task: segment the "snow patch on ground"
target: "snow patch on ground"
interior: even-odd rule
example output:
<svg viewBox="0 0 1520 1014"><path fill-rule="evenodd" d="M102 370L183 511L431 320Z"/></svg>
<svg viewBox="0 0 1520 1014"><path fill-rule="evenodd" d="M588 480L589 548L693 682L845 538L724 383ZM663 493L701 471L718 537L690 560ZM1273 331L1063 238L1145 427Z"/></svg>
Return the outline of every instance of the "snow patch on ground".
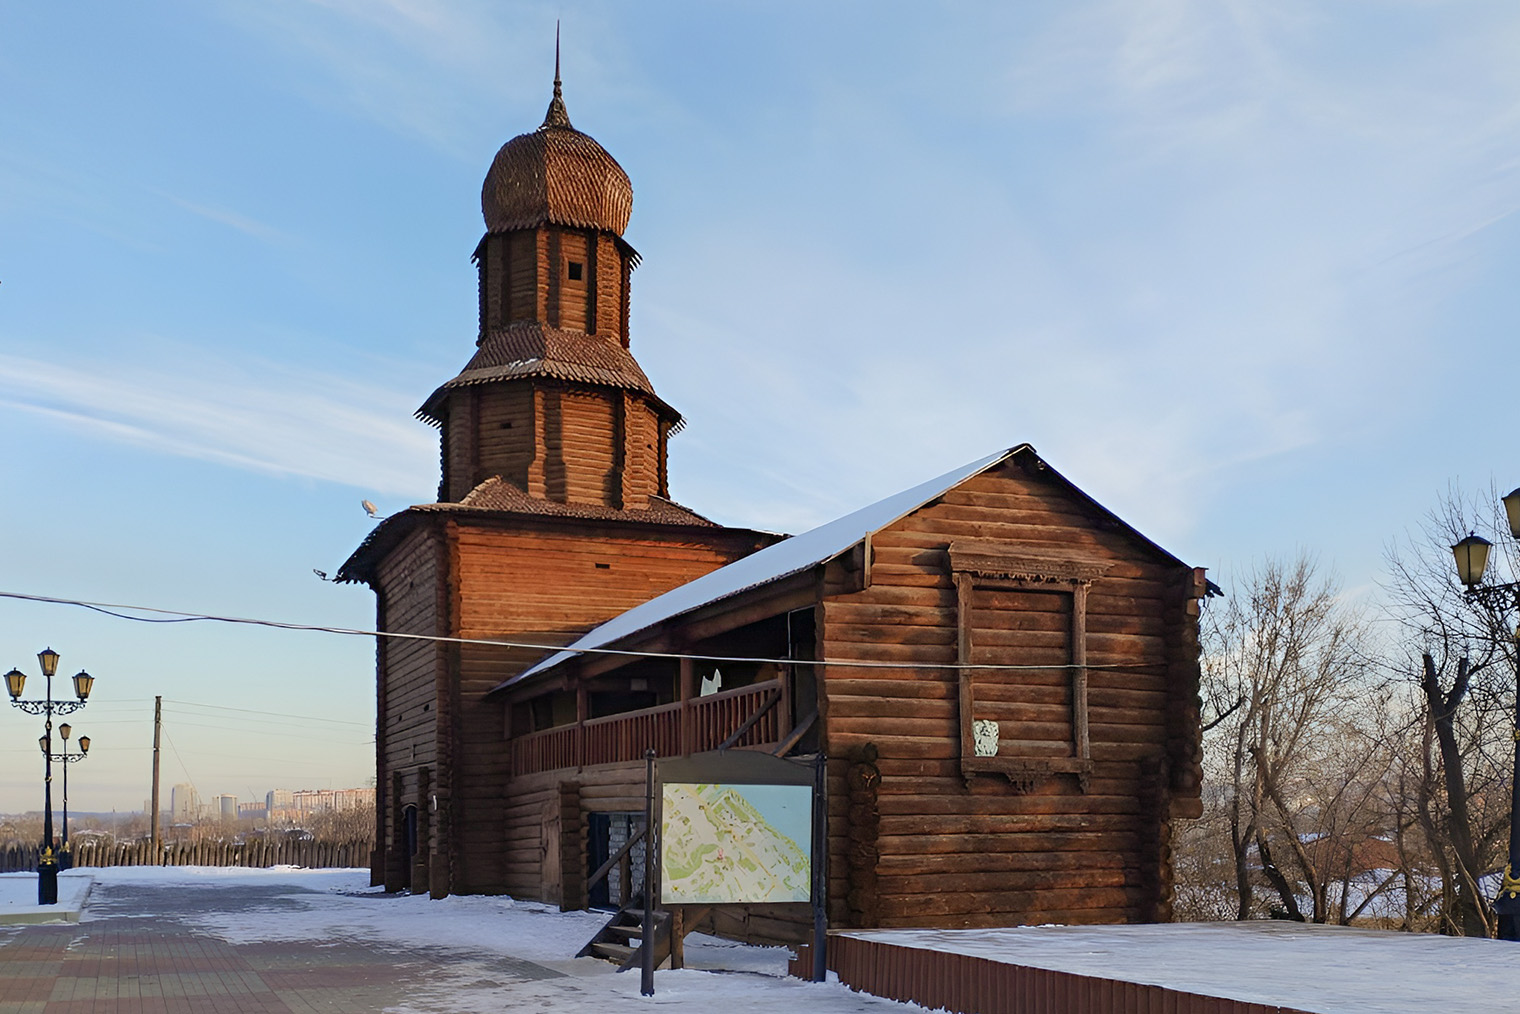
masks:
<svg viewBox="0 0 1520 1014"><path fill-rule="evenodd" d="M71 870L61 872L58 879L58 904L45 906L38 905L38 878L36 873L18 873L0 874L0 923L23 920L36 921L51 915L57 917L52 921L65 921L80 910L91 888L93 871Z"/></svg>
<svg viewBox="0 0 1520 1014"><path fill-rule="evenodd" d="M1464 1014L1510 1014L1520 1008L1520 965L1515 964L1516 943L1275 921L1085 927L1057 926L978 930L849 931L850 936L892 944L981 957L1014 964L1146 984L1255 1003L1295 1007L1324 1014L1382 1014L1421 1011L1460 1011Z"/></svg>

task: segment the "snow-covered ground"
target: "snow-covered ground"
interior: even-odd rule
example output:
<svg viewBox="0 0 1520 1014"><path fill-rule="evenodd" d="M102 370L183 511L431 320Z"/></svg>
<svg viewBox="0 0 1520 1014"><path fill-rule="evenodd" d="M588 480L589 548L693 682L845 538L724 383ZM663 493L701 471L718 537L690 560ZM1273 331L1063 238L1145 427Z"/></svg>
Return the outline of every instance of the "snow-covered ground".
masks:
<svg viewBox="0 0 1520 1014"><path fill-rule="evenodd" d="M450 897L435 901L423 896L387 896L369 887L367 870L256 869L191 867L115 867L86 871L96 879L80 925L127 916L154 916L177 921L234 943L309 941L314 947L355 943L402 952L418 948L451 951L422 991L385 1009L401 1014L492 1012L518 1008L546 1012L648 1010L652 1004L673 1011L757 1014L794 1009L816 1014L921 1011L919 1007L853 992L836 981L817 985L786 976L787 949L750 947L693 933L686 941L686 969L657 971L655 997L641 997L639 972L617 973L614 965L597 959L572 957L605 919L601 916L497 897ZM492 968L504 958L523 959L563 973L564 977L503 984ZM237 900L239 889L289 886L291 891L277 894L278 908ZM35 875L0 876L5 891L22 890L35 903ZM186 891L211 892L226 887L229 904L187 903ZM24 927L0 927L0 932L26 932Z"/></svg>
<svg viewBox="0 0 1520 1014"><path fill-rule="evenodd" d="M696 934L687 939L687 970L657 972L655 997L640 997L638 972L618 974L610 963L572 956L603 921L596 915L493 897L387 896L369 887L367 870L127 867L70 871L60 878L60 900L78 896L93 878L80 929L103 920L145 916L174 921L237 944L309 942L312 947L355 945L398 955L446 953L419 988L384 1008L397 1014L493 1012L519 1008L545 1012L647 1010L652 1005L679 1011L749 1014L795 1009L817 1014L920 1011L919 1007L852 992L836 982L813 984L786 977L786 949L748 947ZM1092 927L1034 927L979 931L856 931L856 936L1056 970L1165 986L1172 989L1333 1014L1364 1014L1445 1010L1487 1014L1520 1010L1520 969L1512 943L1271 922ZM35 907L35 875L0 875L0 912ZM520 959L563 974L517 982L499 972L503 959ZM27 927L0 925L0 940Z"/></svg>
<svg viewBox="0 0 1520 1014"><path fill-rule="evenodd" d="M38 887L36 873L0 874L0 923L71 920L78 914L89 892L93 878L88 870L70 871L60 873L58 885L58 903L44 907L37 903Z"/></svg>

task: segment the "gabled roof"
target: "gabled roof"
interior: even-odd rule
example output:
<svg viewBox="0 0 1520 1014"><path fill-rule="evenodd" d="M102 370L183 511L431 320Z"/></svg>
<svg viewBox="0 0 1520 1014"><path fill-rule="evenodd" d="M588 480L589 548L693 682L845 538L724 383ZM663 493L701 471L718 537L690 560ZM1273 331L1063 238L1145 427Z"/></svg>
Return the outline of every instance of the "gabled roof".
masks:
<svg viewBox="0 0 1520 1014"><path fill-rule="evenodd" d="M1029 455L1084 502L1163 558L1181 567L1186 565L1126 523L1038 458L1032 445L1025 443L980 459L801 534L772 545L645 602L596 627L572 644L492 689L502 690L549 670L587 650L605 648L660 623L765 584L774 582L837 558L867 537L912 513L968 479L1023 453Z"/></svg>
<svg viewBox="0 0 1520 1014"><path fill-rule="evenodd" d="M809 531L784 540L662 594L598 626L568 647L501 684L496 690L516 684L576 656L578 650L603 647L663 621L758 586L796 574L841 555L869 535L906 516L968 478L998 464L1029 445L1022 445L978 460L932 480L893 495Z"/></svg>

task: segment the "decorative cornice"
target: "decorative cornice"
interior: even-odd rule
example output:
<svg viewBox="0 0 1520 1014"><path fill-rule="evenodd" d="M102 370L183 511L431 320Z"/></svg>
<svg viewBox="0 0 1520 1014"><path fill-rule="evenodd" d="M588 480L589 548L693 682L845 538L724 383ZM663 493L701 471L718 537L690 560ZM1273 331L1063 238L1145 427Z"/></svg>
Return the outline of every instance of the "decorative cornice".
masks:
<svg viewBox="0 0 1520 1014"><path fill-rule="evenodd" d="M950 545L948 549L952 571L993 579L1018 580L1042 583L1075 584L1088 583L1104 575L1113 565L1108 561L1007 553L1006 544L959 541Z"/></svg>

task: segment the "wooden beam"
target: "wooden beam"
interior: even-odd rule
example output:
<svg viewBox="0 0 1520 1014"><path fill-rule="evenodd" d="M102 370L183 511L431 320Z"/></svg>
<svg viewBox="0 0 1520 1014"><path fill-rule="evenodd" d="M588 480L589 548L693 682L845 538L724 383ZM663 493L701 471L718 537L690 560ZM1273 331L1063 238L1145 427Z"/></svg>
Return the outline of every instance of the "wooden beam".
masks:
<svg viewBox="0 0 1520 1014"><path fill-rule="evenodd" d="M698 654L693 645L750 624L816 603L817 589L810 570L662 622L642 633L608 646L625 650L670 653L692 652ZM613 655L585 655L581 664L581 672L588 677L603 674L638 660L635 656Z"/></svg>
<svg viewBox="0 0 1520 1014"><path fill-rule="evenodd" d="M819 716L818 710L814 710L807 715L773 751L774 756L783 757L793 749L807 732L816 722Z"/></svg>
<svg viewBox="0 0 1520 1014"><path fill-rule="evenodd" d="M758 710L752 714L719 745L718 750L723 751L730 748L782 699L782 692L778 689L770 692L766 700Z"/></svg>
<svg viewBox="0 0 1520 1014"><path fill-rule="evenodd" d="M1073 603L1071 619L1071 662L1076 667L1072 669L1072 714L1076 753L1077 758L1088 760L1091 755L1088 714L1088 675L1086 667L1086 605L1088 584L1084 582L1076 585L1073 591Z"/></svg>

